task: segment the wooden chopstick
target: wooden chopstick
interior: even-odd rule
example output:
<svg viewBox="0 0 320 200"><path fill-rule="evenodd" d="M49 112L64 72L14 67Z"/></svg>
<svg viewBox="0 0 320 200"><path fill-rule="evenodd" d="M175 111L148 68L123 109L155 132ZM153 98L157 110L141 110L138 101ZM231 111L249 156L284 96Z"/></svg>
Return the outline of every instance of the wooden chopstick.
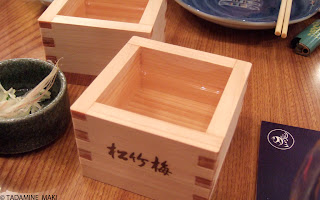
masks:
<svg viewBox="0 0 320 200"><path fill-rule="evenodd" d="M292 3L293 0L287 0L286 9L284 19L282 30L281 36L282 38L286 38L287 36L287 34L289 23L291 11Z"/></svg>
<svg viewBox="0 0 320 200"><path fill-rule="evenodd" d="M275 31L275 35L280 36L280 34L282 38L286 38L287 36L288 27L289 23L291 10L292 4L292 0L282 0L281 3L279 12L276 26Z"/></svg>
<svg viewBox="0 0 320 200"><path fill-rule="evenodd" d="M281 3L279 12L277 22L275 31L275 35L279 36L281 35L282 27L284 19L285 9L286 11L286 5L288 0L282 0Z"/></svg>

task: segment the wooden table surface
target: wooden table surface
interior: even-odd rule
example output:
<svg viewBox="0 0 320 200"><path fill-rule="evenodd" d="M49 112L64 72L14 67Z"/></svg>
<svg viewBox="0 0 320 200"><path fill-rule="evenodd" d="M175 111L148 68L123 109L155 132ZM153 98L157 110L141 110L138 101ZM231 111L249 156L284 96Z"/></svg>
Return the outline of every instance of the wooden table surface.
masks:
<svg viewBox="0 0 320 200"><path fill-rule="evenodd" d="M213 199L234 200L242 200L255 199L258 150L259 145L260 125L262 120L311 129L320 130L320 47L309 57L305 57L295 54L289 47L290 40L313 21L320 17L319 13L310 19L298 24L290 26L287 40L273 35L274 30L253 31L237 30L221 27L198 18L186 11L172 0L168 0L166 42L212 53L252 62L253 66L243 107L235 134L214 193ZM83 177L80 168L72 126L71 123L65 135L48 147L28 154L11 157L0 157L0 195L23 194L44 194L57 195L59 199L92 199L141 200L146 198L118 188ZM28 57L44 59L44 54L37 19L46 8L36 0L0 0L0 60L13 58ZM86 86L68 84L71 103L85 90Z"/></svg>

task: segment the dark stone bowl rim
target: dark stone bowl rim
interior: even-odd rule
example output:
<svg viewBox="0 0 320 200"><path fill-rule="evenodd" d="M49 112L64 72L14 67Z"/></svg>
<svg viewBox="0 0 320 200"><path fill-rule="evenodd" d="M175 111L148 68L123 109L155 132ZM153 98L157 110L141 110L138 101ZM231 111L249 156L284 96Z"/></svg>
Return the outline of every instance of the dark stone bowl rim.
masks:
<svg viewBox="0 0 320 200"><path fill-rule="evenodd" d="M61 70L59 70L56 79L60 79L61 85L59 91L57 95L50 103L40 110L32 114L23 117L19 117L6 119L0 119L0 124L3 123L16 123L23 122L23 121L35 118L40 115L42 115L48 110L49 110L56 104L60 101L67 88L66 78L65 77ZM15 58L13 59L9 59L1 61L0 62L0 67L5 64L11 62L15 62L24 61L22 60L37 62L41 64L44 64L44 66L49 67L51 70L54 66L54 64L48 62L43 60L32 58Z"/></svg>

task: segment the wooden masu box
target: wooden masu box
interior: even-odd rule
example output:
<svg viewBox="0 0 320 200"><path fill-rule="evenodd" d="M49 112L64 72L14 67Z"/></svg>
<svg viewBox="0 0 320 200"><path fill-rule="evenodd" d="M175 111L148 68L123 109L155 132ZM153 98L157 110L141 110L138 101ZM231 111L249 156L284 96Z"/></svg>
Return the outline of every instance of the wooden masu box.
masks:
<svg viewBox="0 0 320 200"><path fill-rule="evenodd" d="M57 59L63 58L59 63L59 67L65 72L90 75L98 75L102 70L118 52L129 40L134 35L161 41L164 41L164 31L166 23L165 16L167 5L166 0L55 0L38 19L42 36L43 43L47 60L57 61Z"/></svg>
<svg viewBox="0 0 320 200"><path fill-rule="evenodd" d="M85 176L155 199L208 200L211 196L236 127L246 89L251 63L147 39L139 37L133 37L114 58L75 103L71 106L75 134L81 165Z"/></svg>

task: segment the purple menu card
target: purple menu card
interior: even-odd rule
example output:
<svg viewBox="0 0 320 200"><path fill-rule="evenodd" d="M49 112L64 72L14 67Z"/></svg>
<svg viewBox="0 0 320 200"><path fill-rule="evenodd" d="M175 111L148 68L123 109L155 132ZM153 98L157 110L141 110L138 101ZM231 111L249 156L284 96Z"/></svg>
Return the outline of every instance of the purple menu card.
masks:
<svg viewBox="0 0 320 200"><path fill-rule="evenodd" d="M257 200L320 200L320 132L306 129L267 122L263 121L261 125L260 143L258 165L257 190Z"/></svg>

